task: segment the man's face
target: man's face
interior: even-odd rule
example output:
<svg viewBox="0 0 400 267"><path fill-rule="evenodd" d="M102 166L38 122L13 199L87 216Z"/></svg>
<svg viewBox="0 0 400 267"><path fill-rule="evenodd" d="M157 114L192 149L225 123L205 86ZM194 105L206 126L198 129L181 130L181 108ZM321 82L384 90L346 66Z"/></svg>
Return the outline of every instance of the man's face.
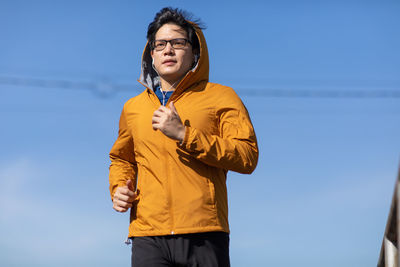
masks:
<svg viewBox="0 0 400 267"><path fill-rule="evenodd" d="M179 80L192 68L194 60L194 55L192 51L192 47L190 43L187 43L185 47L181 48L173 48L170 42L168 42L163 50L159 51L155 49L151 50L151 55L154 61L154 66L158 73L161 78L167 81L171 84ZM188 39L187 34L185 30L175 24L168 23L163 25L156 33L155 40L166 40L168 41L174 39L181 38Z"/></svg>

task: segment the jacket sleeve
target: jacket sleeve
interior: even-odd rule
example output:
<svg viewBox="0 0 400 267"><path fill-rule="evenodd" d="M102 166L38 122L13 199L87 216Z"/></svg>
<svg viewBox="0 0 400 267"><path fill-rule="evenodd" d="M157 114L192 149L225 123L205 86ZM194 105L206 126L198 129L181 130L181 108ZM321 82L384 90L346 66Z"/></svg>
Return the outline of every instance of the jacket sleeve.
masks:
<svg viewBox="0 0 400 267"><path fill-rule="evenodd" d="M241 173L249 174L253 172L257 164L258 158L258 147L255 133L246 108L237 96L237 101L227 107L219 108L216 113L219 126L219 135L208 134L192 127L186 125L186 130L184 139L180 145L180 147L194 157L206 164L216 167Z"/></svg>
<svg viewBox="0 0 400 267"><path fill-rule="evenodd" d="M136 184L137 171L137 167L134 155L134 145L132 137L129 131L124 110L123 110L120 116L118 137L111 150L109 154L111 162L109 169L109 186L111 197L112 199L114 194L117 187L121 186L125 186L128 179L130 179Z"/></svg>

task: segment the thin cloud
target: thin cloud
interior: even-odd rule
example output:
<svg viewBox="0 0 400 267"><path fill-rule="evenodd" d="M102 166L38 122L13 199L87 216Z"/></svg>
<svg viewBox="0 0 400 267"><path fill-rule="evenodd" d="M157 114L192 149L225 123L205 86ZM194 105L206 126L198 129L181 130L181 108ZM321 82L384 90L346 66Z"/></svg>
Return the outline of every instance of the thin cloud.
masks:
<svg viewBox="0 0 400 267"><path fill-rule="evenodd" d="M120 253L128 255L127 248L122 242L127 229L128 221L127 216L118 216L105 206L104 213L100 210L85 210L86 206L79 205L84 201L88 201L97 192L89 192L88 199L77 199L73 201L66 201L72 197L68 197L69 191L61 191L56 194L45 194L47 188L42 186L55 179L51 176L58 171L46 166L46 170L41 169L43 158L40 162L25 157L0 165L0 219L2 226L0 232L2 236L0 243L0 265L18 264L22 265L31 264L41 266L83 266L94 265L98 266L115 261L114 257ZM113 255L109 254L111 243L118 243L121 247L114 247ZM65 265L59 265L60 261ZM26 256L20 258L21 254ZM98 257L99 253L103 256Z"/></svg>

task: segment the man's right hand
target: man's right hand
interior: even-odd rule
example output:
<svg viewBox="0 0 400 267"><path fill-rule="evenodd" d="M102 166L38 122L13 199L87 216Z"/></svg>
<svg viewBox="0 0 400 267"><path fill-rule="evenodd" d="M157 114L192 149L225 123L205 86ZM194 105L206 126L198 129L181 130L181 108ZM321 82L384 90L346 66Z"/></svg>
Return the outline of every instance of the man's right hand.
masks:
<svg viewBox="0 0 400 267"><path fill-rule="evenodd" d="M128 180L125 186L118 187L115 192L113 198L113 207L116 211L121 212L125 212L130 208L132 207L134 201L137 200L137 195L134 191L134 188L132 180Z"/></svg>

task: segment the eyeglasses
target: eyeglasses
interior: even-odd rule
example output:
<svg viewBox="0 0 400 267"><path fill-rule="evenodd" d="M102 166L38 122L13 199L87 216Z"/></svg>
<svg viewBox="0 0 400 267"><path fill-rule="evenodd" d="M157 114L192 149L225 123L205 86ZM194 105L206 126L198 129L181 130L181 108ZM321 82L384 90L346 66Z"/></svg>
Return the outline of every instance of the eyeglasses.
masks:
<svg viewBox="0 0 400 267"><path fill-rule="evenodd" d="M177 39L165 40L155 40L153 43L153 49L157 50L155 51L160 51L164 50L167 45L168 41L174 49L184 49L182 48L186 47L187 43L192 44L187 39L181 38L175 38Z"/></svg>

